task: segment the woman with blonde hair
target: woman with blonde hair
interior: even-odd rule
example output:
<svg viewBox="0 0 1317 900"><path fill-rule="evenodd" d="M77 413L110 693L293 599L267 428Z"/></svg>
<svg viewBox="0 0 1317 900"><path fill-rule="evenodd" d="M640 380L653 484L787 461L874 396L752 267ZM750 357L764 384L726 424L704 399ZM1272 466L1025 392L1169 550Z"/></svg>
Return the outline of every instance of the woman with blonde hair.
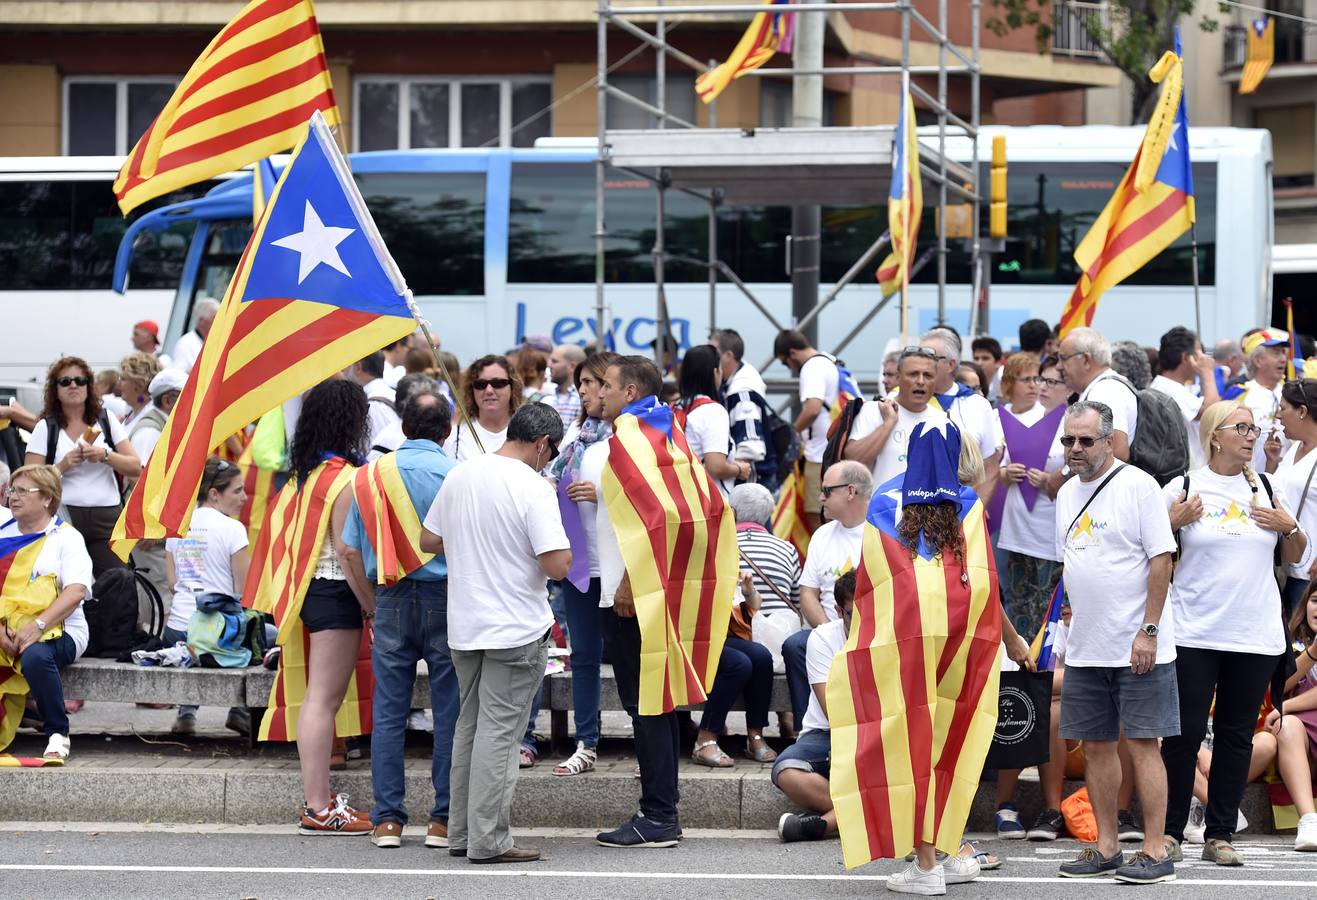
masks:
<svg viewBox="0 0 1317 900"><path fill-rule="evenodd" d="M516 369L504 355L489 354L479 358L469 365L463 373L456 403L460 417L442 448L445 453L459 462L483 453L492 453L501 448L506 439L507 426L514 412L524 402L522 381Z"/></svg>
<svg viewBox="0 0 1317 900"><path fill-rule="evenodd" d="M119 364L117 393L131 410L123 417L123 424L129 428L142 413L150 403L149 385L162 368L159 359L153 355L142 353L132 353L124 357Z"/></svg>
<svg viewBox="0 0 1317 900"><path fill-rule="evenodd" d="M1214 744L1202 858L1220 865L1239 866L1244 861L1230 843L1246 781L1257 714L1282 654L1287 652L1280 593L1272 569L1277 562L1298 563L1305 558L1308 542L1290 510L1294 504L1252 467L1253 452L1261 433L1250 410L1235 401L1218 401L1203 411L1199 429L1208 464L1166 484L1164 496L1179 546L1179 557L1168 600L1173 610L1174 635L1148 634L1156 640L1174 640L1181 729L1178 736L1164 738L1162 749L1167 775L1166 831L1170 856L1178 857L1190 808L1197 754L1212 712Z"/></svg>

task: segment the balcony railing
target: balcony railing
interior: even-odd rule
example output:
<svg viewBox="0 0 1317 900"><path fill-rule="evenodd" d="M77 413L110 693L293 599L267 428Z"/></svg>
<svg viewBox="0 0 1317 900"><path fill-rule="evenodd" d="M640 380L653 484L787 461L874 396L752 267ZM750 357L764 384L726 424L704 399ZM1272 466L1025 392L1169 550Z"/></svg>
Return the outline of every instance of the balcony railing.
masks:
<svg viewBox="0 0 1317 900"><path fill-rule="evenodd" d="M1101 57L1103 53L1089 31L1089 21L1099 22L1104 28L1110 25L1110 10L1107 2L1080 2L1076 0L1056 0L1053 5L1053 25L1052 48L1053 54L1083 57Z"/></svg>
<svg viewBox="0 0 1317 900"><path fill-rule="evenodd" d="M1317 28L1300 23L1287 22L1283 25L1277 20L1274 43L1274 65L1317 62ZM1248 26L1228 26L1225 30L1224 65L1227 70L1241 68L1246 62Z"/></svg>

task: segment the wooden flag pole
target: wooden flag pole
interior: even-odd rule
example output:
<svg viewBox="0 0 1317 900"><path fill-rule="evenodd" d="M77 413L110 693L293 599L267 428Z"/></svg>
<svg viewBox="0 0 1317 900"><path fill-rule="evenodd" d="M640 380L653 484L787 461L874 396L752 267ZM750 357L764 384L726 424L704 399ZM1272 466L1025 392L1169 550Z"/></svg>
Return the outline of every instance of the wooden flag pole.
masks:
<svg viewBox="0 0 1317 900"><path fill-rule="evenodd" d="M909 321L908 293L911 246L910 224L911 218L910 173L912 164L918 164L917 160L913 161L908 158L909 129L915 126L913 122L904 121L905 132L902 136L904 142L899 151L903 160L902 182L902 193L905 205L902 212L903 222L903 242L898 259L901 275L900 326L902 347L908 346ZM902 73L901 119L904 120L910 109L909 69Z"/></svg>
<svg viewBox="0 0 1317 900"><path fill-rule="evenodd" d="M1191 222L1191 228L1192 280L1194 294L1195 328L1198 337L1202 340L1201 308L1199 270L1199 258L1198 243L1196 237L1196 222Z"/></svg>

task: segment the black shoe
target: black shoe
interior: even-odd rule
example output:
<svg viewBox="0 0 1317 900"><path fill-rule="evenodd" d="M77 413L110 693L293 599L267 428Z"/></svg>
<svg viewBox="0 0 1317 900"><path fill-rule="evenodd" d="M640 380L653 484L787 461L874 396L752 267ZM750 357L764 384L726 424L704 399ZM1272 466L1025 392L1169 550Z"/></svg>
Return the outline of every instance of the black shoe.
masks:
<svg viewBox="0 0 1317 900"><path fill-rule="evenodd" d="M1134 817L1132 812L1128 810L1118 810L1118 840L1122 842L1142 842L1144 838L1144 832Z"/></svg>
<svg viewBox="0 0 1317 900"><path fill-rule="evenodd" d="M448 854L452 857L459 857L464 858L467 856L467 852L466 848L453 848L449 847Z"/></svg>
<svg viewBox="0 0 1317 900"><path fill-rule="evenodd" d="M597 834L596 841L602 846L618 848L665 848L675 846L681 838L681 828L676 824L661 824L645 818L643 813L637 813L631 820L616 830Z"/></svg>
<svg viewBox="0 0 1317 900"><path fill-rule="evenodd" d="M1065 831L1064 819L1059 810L1048 809L1041 812L1032 828L1027 831L1027 838L1031 841L1056 841Z"/></svg>
<svg viewBox="0 0 1317 900"><path fill-rule="evenodd" d="M1123 852L1117 851L1111 858L1105 858L1096 848L1088 847L1082 850L1076 859L1062 863L1059 869L1060 876L1070 878L1084 878L1095 877L1114 873L1123 866L1125 862Z"/></svg>
<svg viewBox="0 0 1317 900"><path fill-rule="evenodd" d="M778 832L780 840L785 843L804 841L813 841L823 839L826 834L826 823L820 816L812 814L805 815L790 813L786 813L781 816L778 825Z"/></svg>
<svg viewBox="0 0 1317 900"><path fill-rule="evenodd" d="M229 711L225 723L226 727L244 737L251 737L251 718L250 711L244 707L232 707Z"/></svg>

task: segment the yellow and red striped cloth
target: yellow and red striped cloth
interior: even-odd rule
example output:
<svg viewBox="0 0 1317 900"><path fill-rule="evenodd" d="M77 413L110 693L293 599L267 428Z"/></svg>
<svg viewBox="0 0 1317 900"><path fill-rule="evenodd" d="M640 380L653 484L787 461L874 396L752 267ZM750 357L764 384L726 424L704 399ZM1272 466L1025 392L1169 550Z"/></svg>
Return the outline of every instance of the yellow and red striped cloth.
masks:
<svg viewBox="0 0 1317 900"><path fill-rule="evenodd" d="M908 280L910 267L914 264L923 203L922 180L920 169L916 118L912 97L906 92L895 136L891 186L889 192L888 225L892 249L879 266L876 275L884 299L898 292Z"/></svg>
<svg viewBox="0 0 1317 900"><path fill-rule="evenodd" d="M629 576L641 633L640 715L669 713L678 706L703 702L714 678L726 636L739 569L734 520L729 508L709 474L691 452L671 410L651 396L628 407L615 421L608 464L603 474L603 496Z"/></svg>
<svg viewBox="0 0 1317 900"><path fill-rule="evenodd" d="M311 0L251 0L215 37L185 75L163 110L137 143L112 186L124 215L145 201L245 166L295 146L311 113L320 109L330 126L340 123L323 45Z"/></svg>
<svg viewBox="0 0 1317 900"><path fill-rule="evenodd" d="M803 566L812 536L807 524L804 499L805 483L803 468L804 462L799 460L782 484L778 500L774 508L771 522L773 534L793 545Z"/></svg>
<svg viewBox="0 0 1317 900"><path fill-rule="evenodd" d="M252 447L249 443L237 461L243 480L246 498L237 519L247 528L249 546L256 547L270 500L276 493L279 473L259 466L253 456Z"/></svg>
<svg viewBox="0 0 1317 900"><path fill-rule="evenodd" d="M900 858L925 841L950 854L957 853L997 720L1001 612L997 581L982 503L977 501L964 517L966 585L953 555L915 556L901 541L871 525L865 527L851 629L845 648L833 663L827 689L832 746L830 785L846 865L849 869L876 859Z"/></svg>
<svg viewBox="0 0 1317 900"><path fill-rule="evenodd" d="M377 559L377 584L393 585L431 560L435 555L420 550L422 525L398 469L396 455L389 453L357 471L351 487L365 527L365 532Z"/></svg>
<svg viewBox="0 0 1317 900"><path fill-rule="evenodd" d="M259 735L260 740L295 741L297 724L306 690L310 635L303 627L300 612L330 525L332 507L340 492L349 488L356 470L341 457L332 457L313 470L302 486L291 478L271 504L252 558L243 598L255 610L272 614L278 627L277 642L283 652ZM342 738L371 732L373 682L368 631L363 629L358 659L344 699L335 719L335 733Z"/></svg>
<svg viewBox="0 0 1317 900"><path fill-rule="evenodd" d="M1267 16L1251 21L1247 33L1247 42L1246 59L1242 72L1238 91L1240 95L1253 93L1264 79L1274 61L1274 20Z"/></svg>
<svg viewBox="0 0 1317 900"><path fill-rule="evenodd" d="M735 79L763 66L779 51L789 53L792 45L794 13L766 11L755 15L727 60L699 76L695 83L695 88L704 104L710 103ZM764 0L765 5L771 6L785 3L789 0Z"/></svg>

